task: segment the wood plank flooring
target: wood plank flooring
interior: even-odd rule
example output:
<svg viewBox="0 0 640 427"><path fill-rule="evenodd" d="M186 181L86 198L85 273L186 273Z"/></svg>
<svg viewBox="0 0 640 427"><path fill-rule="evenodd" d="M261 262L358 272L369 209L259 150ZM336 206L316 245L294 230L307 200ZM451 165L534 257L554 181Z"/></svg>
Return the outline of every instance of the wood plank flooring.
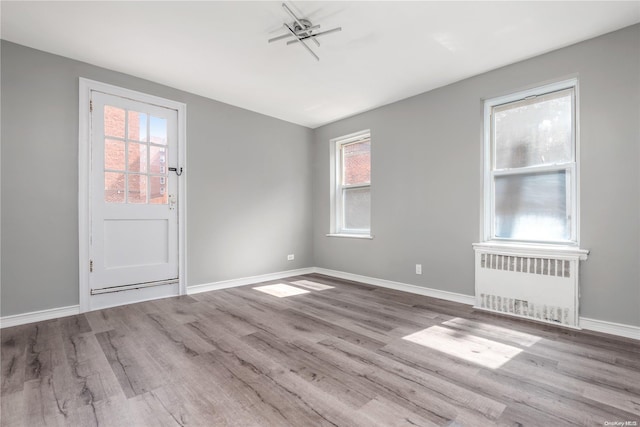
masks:
<svg viewBox="0 0 640 427"><path fill-rule="evenodd" d="M578 332L477 312L469 306L318 275L308 275L255 285L118 307L55 320L8 328L1 331L1 426L331 426L565 426L640 425L640 342L596 333ZM280 298L253 288L279 284L291 286L308 292ZM292 289L277 286L279 293Z"/></svg>

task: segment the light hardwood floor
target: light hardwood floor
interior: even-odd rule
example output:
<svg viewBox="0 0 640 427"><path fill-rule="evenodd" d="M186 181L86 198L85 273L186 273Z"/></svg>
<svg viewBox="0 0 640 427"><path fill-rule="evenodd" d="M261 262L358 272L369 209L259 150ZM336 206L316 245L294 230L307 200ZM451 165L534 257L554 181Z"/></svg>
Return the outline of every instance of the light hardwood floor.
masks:
<svg viewBox="0 0 640 427"><path fill-rule="evenodd" d="M571 425L604 426L606 422L640 422L640 342L596 333L578 332L481 313L466 305L310 274L279 281L125 306L2 330L1 426L296 426L558 426ZM280 298L252 288L281 282L309 292ZM300 279L332 287L320 290L310 283L292 284Z"/></svg>

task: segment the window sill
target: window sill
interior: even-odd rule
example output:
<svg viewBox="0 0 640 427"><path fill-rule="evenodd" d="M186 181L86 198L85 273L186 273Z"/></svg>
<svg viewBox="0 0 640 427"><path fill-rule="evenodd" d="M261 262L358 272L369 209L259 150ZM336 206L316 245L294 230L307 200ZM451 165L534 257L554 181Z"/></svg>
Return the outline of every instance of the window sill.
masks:
<svg viewBox="0 0 640 427"><path fill-rule="evenodd" d="M330 233L325 235L328 237L338 237L347 238L366 239L373 239L373 235L359 234L350 234L334 233Z"/></svg>
<svg viewBox="0 0 640 427"><path fill-rule="evenodd" d="M507 255L512 254L521 254L525 253L532 256L553 256L560 257L564 256L571 257L576 257L583 261L587 259L589 251L572 245L555 245L533 244L505 242L488 241L490 242L475 243L471 244L476 251L486 251L499 252Z"/></svg>

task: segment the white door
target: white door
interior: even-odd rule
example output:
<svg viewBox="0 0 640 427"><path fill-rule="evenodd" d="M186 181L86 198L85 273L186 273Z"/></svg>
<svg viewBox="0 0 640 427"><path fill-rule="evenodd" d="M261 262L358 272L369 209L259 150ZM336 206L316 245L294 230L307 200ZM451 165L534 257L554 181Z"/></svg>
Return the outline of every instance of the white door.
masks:
<svg viewBox="0 0 640 427"><path fill-rule="evenodd" d="M178 294L178 184L180 170L177 165L178 141L177 111L118 96L91 91L90 239L89 244L90 258L89 277L91 309Z"/></svg>

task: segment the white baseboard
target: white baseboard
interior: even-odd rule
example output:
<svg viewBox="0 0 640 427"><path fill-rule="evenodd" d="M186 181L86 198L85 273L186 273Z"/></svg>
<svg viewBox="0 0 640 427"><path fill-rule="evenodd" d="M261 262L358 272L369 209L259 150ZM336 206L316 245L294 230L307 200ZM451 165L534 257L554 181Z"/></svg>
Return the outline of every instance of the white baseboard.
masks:
<svg viewBox="0 0 640 427"><path fill-rule="evenodd" d="M312 270L317 273L338 278L355 281L368 284L407 292L451 301L469 305L475 305L475 297L473 296L456 293L429 288L365 276L322 268L317 267ZM587 330L611 334L618 336L640 340L640 327L588 318L580 317L579 322L581 328Z"/></svg>
<svg viewBox="0 0 640 427"><path fill-rule="evenodd" d="M473 296L445 291L393 281L365 276L339 271L315 267L313 272L338 278L355 281L381 287L393 289L440 299L471 305L475 304L475 297Z"/></svg>
<svg viewBox="0 0 640 427"><path fill-rule="evenodd" d="M305 268L285 271L255 276L209 283L190 286L187 287L187 293L188 295L217 290L247 285L269 281L282 279L287 277L296 276L313 273L315 268L311 267L309 268Z"/></svg>
<svg viewBox="0 0 640 427"><path fill-rule="evenodd" d="M606 321L580 317L580 325L583 329L610 334L633 339L640 340L640 327Z"/></svg>
<svg viewBox="0 0 640 427"><path fill-rule="evenodd" d="M475 296L461 294L381 279L317 267L310 267L236 279L191 286L187 288L187 294L192 294L241 286L281 279L288 277L316 273L338 278L406 292L471 305L475 304ZM64 307L37 311L21 314L0 317L0 328L4 328L80 314L80 305ZM606 321L580 317L580 327L584 329L633 339L640 340L640 327Z"/></svg>
<svg viewBox="0 0 640 427"><path fill-rule="evenodd" d="M14 315L6 316L0 318L0 328L4 328L53 319L80 314L80 305L75 305L73 306L63 307L37 311Z"/></svg>
<svg viewBox="0 0 640 427"><path fill-rule="evenodd" d="M187 294L191 294L240 286L263 282L312 273L314 269L310 267L267 274L217 282L198 285L187 287ZM71 306L30 312L21 314L0 317L0 328L4 328L69 316L80 314L80 305Z"/></svg>

